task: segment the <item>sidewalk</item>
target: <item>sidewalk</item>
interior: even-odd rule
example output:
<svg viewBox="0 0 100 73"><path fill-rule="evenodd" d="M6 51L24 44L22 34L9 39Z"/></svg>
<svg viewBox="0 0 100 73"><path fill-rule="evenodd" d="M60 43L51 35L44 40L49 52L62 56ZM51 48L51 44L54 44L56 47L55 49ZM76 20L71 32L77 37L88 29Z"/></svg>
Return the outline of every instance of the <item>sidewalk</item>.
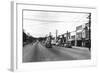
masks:
<svg viewBox="0 0 100 73"><path fill-rule="evenodd" d="M79 49L84 49L82 50L88 49L90 48L85 47L73 46L72 47L72 48Z"/></svg>

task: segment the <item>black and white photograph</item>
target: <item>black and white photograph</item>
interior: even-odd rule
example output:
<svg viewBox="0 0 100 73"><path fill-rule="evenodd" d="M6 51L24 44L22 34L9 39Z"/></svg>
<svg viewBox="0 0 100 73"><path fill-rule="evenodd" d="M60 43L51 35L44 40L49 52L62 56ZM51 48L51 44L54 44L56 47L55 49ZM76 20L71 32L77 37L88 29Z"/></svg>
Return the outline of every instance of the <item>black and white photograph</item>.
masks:
<svg viewBox="0 0 100 73"><path fill-rule="evenodd" d="M96 20L96 9L95 7L73 6L63 5L57 4L59 5L53 4L36 4L33 2L13 2L12 5L12 43L11 56L11 69L14 71L32 71L36 69L42 70L53 69L59 68L59 69L63 68L78 67L82 67L96 65L96 61L97 59L96 55L97 51L97 47L95 45L96 40L98 40L98 38L95 38L95 33L99 32L95 30Z"/></svg>
<svg viewBox="0 0 100 73"><path fill-rule="evenodd" d="M40 62L57 61L65 61L82 60L87 60L91 59L91 17L92 13L91 12L69 11L65 11L47 10L43 10L27 9L23 9L22 12L22 47L22 61L23 63L36 62Z"/></svg>

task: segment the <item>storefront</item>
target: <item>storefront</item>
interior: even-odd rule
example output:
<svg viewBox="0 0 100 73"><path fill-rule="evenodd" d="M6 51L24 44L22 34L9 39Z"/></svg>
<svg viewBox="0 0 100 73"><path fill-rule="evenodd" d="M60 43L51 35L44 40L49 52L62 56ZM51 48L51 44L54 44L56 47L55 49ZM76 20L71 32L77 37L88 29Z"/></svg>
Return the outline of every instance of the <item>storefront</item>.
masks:
<svg viewBox="0 0 100 73"><path fill-rule="evenodd" d="M77 40L77 46L80 46L81 48L82 44L82 40Z"/></svg>

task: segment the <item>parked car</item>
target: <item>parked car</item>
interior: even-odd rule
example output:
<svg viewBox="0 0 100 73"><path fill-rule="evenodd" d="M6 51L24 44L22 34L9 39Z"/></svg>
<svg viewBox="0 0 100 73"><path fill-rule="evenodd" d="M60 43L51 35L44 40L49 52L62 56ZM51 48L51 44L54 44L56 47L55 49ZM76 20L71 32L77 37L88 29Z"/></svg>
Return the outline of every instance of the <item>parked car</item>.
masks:
<svg viewBox="0 0 100 73"><path fill-rule="evenodd" d="M68 42L63 45L68 48L72 48L72 46L70 42Z"/></svg>
<svg viewBox="0 0 100 73"><path fill-rule="evenodd" d="M56 44L56 40L52 40L51 43L51 44L55 46Z"/></svg>

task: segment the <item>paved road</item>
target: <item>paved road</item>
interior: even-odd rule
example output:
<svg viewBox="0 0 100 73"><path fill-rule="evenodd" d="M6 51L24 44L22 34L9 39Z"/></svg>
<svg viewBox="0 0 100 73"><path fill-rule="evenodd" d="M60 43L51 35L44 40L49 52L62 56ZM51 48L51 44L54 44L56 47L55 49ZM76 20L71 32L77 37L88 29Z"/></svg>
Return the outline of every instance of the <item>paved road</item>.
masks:
<svg viewBox="0 0 100 73"><path fill-rule="evenodd" d="M40 43L38 42L37 42L33 44L29 44L25 46L24 45L23 52L23 62L33 62L48 61L54 61L69 60L77 60L90 59L90 51L89 53L88 49L84 49L83 51L83 49L69 48L60 47L54 46L51 48L47 48Z"/></svg>

